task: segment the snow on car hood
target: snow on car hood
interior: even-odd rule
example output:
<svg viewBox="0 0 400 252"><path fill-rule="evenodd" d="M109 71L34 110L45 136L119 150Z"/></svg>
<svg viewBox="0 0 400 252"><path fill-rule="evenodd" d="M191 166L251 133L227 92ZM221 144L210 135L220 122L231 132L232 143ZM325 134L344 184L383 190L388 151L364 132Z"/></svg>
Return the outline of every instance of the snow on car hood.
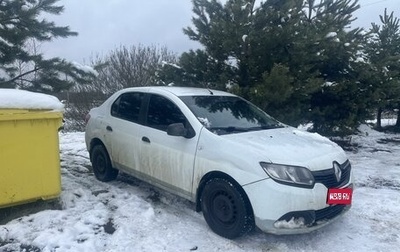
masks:
<svg viewBox="0 0 400 252"><path fill-rule="evenodd" d="M262 161L283 164L303 166L307 167L311 170L318 170L332 168L332 162L335 161L342 163L347 160L345 153L337 144L322 136L316 133L312 133L301 131L291 127L280 128L268 130L247 132L247 133L232 134L221 136L224 138L245 147L248 151L250 148L252 152L265 160L259 160Z"/></svg>

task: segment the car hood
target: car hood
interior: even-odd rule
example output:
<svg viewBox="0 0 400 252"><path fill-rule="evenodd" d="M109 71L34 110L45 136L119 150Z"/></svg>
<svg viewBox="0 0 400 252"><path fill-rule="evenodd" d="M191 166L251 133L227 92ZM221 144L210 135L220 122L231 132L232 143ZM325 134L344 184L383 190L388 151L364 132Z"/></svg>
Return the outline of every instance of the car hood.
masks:
<svg viewBox="0 0 400 252"><path fill-rule="evenodd" d="M290 127L258 131L225 135L221 136L236 146L244 146L247 152L249 151L256 155L261 161L282 164L296 165L306 167L312 170L319 170L331 168L333 160L341 163L345 162L347 158L343 150L337 144L322 136L316 133L311 133L303 131Z"/></svg>

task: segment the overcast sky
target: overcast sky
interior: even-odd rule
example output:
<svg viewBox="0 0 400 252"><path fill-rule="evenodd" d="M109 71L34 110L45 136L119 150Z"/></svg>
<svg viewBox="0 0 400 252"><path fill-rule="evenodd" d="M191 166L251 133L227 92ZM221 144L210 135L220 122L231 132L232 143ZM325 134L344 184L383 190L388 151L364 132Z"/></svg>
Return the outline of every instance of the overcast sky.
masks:
<svg viewBox="0 0 400 252"><path fill-rule="evenodd" d="M70 26L71 30L78 32L79 36L62 39L58 39L49 44L42 45L42 51L48 56L65 58L69 60L88 64L92 55L105 55L110 51L122 45L127 46L142 44L149 45L167 46L169 50L179 53L200 47L197 43L189 40L182 32L183 28L191 25L192 9L192 2L187 0L73 0L60 0L57 4L65 6L65 11L59 16L50 16L49 19L62 26ZM358 19L352 24L369 29L371 22L379 23L379 16L387 8L389 12L394 11L396 17L400 17L400 0L359 0L361 7L355 14Z"/></svg>

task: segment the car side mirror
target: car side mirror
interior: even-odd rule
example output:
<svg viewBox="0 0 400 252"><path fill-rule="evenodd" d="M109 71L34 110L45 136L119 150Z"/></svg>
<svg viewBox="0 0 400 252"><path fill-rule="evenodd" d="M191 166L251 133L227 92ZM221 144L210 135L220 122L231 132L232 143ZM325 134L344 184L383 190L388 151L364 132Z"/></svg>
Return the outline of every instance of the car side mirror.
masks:
<svg viewBox="0 0 400 252"><path fill-rule="evenodd" d="M168 124L167 130L167 134L173 136L179 136L187 138L191 138L196 134L193 134L190 130L186 129L183 123L174 123L169 125Z"/></svg>
<svg viewBox="0 0 400 252"><path fill-rule="evenodd" d="M173 136L186 136L187 132L186 128L184 127L183 123L175 123L168 125L167 130L167 134Z"/></svg>

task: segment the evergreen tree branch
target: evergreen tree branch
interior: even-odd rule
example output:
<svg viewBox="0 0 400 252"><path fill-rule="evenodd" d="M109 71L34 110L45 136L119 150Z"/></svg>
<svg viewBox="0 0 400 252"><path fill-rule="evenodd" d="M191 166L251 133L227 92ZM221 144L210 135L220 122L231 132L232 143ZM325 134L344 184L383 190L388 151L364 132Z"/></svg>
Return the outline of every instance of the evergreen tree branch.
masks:
<svg viewBox="0 0 400 252"><path fill-rule="evenodd" d="M25 76L38 71L43 68L37 67L33 69L18 75L6 81L3 82L7 83L5 82L9 83L12 83Z"/></svg>

